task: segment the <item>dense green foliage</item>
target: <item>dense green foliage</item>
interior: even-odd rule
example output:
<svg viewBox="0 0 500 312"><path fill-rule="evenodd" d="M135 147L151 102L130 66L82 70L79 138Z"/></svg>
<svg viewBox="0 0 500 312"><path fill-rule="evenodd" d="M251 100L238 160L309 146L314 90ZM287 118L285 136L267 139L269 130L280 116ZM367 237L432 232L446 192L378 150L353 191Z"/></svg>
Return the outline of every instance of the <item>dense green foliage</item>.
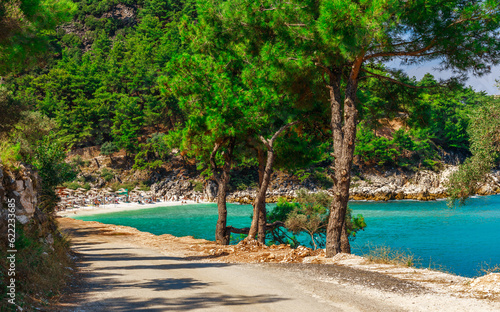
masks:
<svg viewBox="0 0 500 312"><path fill-rule="evenodd" d="M66 148L100 145L102 155L110 155L118 149L123 149L135 158L134 169L158 171L173 149L181 148L184 158L196 158L199 169L209 169L209 157L216 143L222 145L216 159L220 166L225 145L234 140L236 145L234 165L239 169L258 166L257 152L266 150L259 137L267 138L287 122L298 120L302 121L275 141L276 166L296 173L302 179L312 177L327 189L333 186L332 172L319 168L333 163L328 95L325 85L328 80L320 65L335 69L364 49L382 56L367 63L361 75L356 96L359 118L354 152L359 166L401 167L411 170L422 168L438 169L442 151L477 154L480 149L470 145L467 126L479 124L478 116L488 116L488 110L482 107L492 99L456 81L441 88L430 74L419 81L382 64L405 49L417 49L430 44L432 52L419 59L410 55L402 63L411 64L429 60L440 54L444 55L443 67L482 73L488 70L486 63L496 63L498 54L493 39L484 31L498 28L498 4L494 1L453 1L444 7L439 0L430 1L424 7L417 1L368 1L361 3L346 1L307 2L298 7L293 2L277 4L271 1L259 3L243 0L221 3L211 1L197 2L190 0L89 0L44 2L38 1L4 1L0 7L1 47L1 69L6 75L0 91L0 121L1 157L6 164L36 158L40 151L36 148L52 130L55 143ZM231 184L235 190L257 185L257 177L237 179ZM39 67L33 67L43 49L49 52ZM496 163L494 153L488 153L488 169ZM57 24L67 20L72 13L74 17L71 22L55 30ZM23 68L31 68L20 75L8 74ZM468 32L470 37L456 35L456 31ZM461 18L457 24L448 24L460 14ZM307 170L314 162L319 170ZM456 27L451 37L447 28ZM408 34L407 25L415 31ZM432 35L441 38L437 43ZM16 20L16 14L25 18Z"/></svg>
<svg viewBox="0 0 500 312"><path fill-rule="evenodd" d="M133 166L134 169L145 170L155 170L161 167L161 166L168 157L170 152L170 149L167 140L167 136L162 133L154 133L151 138L148 138L146 143L139 144L140 151L136 154L135 158L135 162Z"/></svg>
<svg viewBox="0 0 500 312"><path fill-rule="evenodd" d="M55 121L61 142L68 146L76 145L81 146L99 144L112 140L120 147L130 152L137 151L137 137L150 129L171 128L181 119L175 99L164 97L160 94L157 78L170 58L180 50L177 29L154 15L143 12L139 21L135 7L123 12L132 14L128 18L131 22L118 33L99 27L88 27L65 34L60 33L60 43L64 48L61 59L49 69L41 72L34 72L14 81L16 96L28 102L41 112ZM101 15L111 9L116 10L122 8L109 1L93 1L90 3L80 2L78 14L73 26L77 28L84 14L88 20L95 15ZM183 13L182 7L171 13L171 19ZM82 38L87 40L83 47Z"/></svg>
<svg viewBox="0 0 500 312"><path fill-rule="evenodd" d="M315 75L313 69L305 69L302 64L281 58L278 40L269 38L258 47L246 39L256 36L241 29L241 33L226 33L223 29L237 22L236 18L216 19L211 15L213 3L205 3L196 10L193 1L117 0L95 1L75 1L77 8L72 24L54 34L61 49L60 58L46 67L15 78L6 77L10 91L2 91L0 108L11 116L25 107L32 108L51 119L60 142L67 147L112 144L136 155L136 168L156 170L164 159L147 144L139 145L141 136L172 130L170 147L182 147L203 163L201 149L209 150L214 139L196 139L192 132L215 129L221 134L241 135L241 142L264 133L297 116L310 116L315 104L323 107L316 116L324 115L326 95L318 84L322 78ZM469 148L468 137L465 131L470 111L487 97L460 84L440 89L435 79L429 75L418 81L384 67L373 65L371 70L380 75L392 77L407 84L430 88L412 89L383 80L365 79L359 85L360 119L355 152L362 165L399 166L414 170L424 167L436 169L440 149L467 152ZM300 135L301 130L290 133L288 141L276 142L277 167L306 166L313 160L327 159L330 148L311 149L309 153L299 153L315 144L311 139L327 141L326 118L311 117L324 125L316 127L318 135ZM245 166L256 164L251 153L239 151L242 156L238 163ZM10 118L0 125L5 133L17 120ZM213 114L199 114L200 111L210 112L205 105L214 102ZM224 98L228 115L216 104ZM398 132L390 122L395 118L399 121ZM192 22L198 13L200 17L196 25ZM302 50L297 56L306 55L308 50ZM290 111L290 105L296 105L296 112ZM318 36L326 30L320 27ZM301 28L288 27L296 32ZM286 160L294 156L293 163Z"/></svg>
<svg viewBox="0 0 500 312"><path fill-rule="evenodd" d="M49 1L37 0L22 0L18 1L8 0L0 1L0 75L4 75L12 72L18 72L42 61L42 57L48 54L48 51L53 50L49 42L54 38L56 26L71 19L71 15L75 10L75 6L73 2L66 0Z"/></svg>
<svg viewBox="0 0 500 312"><path fill-rule="evenodd" d="M118 151L119 150L117 146L112 142L105 142L105 143L101 145L100 152L102 155L106 155L109 156Z"/></svg>
<svg viewBox="0 0 500 312"><path fill-rule="evenodd" d="M457 83L444 87L439 87L433 76L427 74L419 81L412 80L404 81L422 89L416 89L404 90L397 86L384 84L388 89L375 86L371 82L369 90L365 85L361 85L360 100L364 103L361 115L362 122L358 126L355 155L359 155L361 162L368 164L375 164L383 166L396 166L414 170L421 167L434 169L439 159L438 150L444 150L468 154L469 147L469 138L466 131L470 115L485 102L490 101L491 97ZM392 108L387 109L388 103Z"/></svg>
<svg viewBox="0 0 500 312"><path fill-rule="evenodd" d="M328 194L323 192L311 193L303 189L297 192L297 199L292 202L288 202L285 198L279 198L277 205L273 210L268 213L268 222L271 223L278 221L284 222L284 227L295 235L302 233L309 235L311 245L315 248L324 248L326 227L328 222L329 207L332 199ZM364 229L367 226L362 215L352 216L350 208L346 214L347 230L349 239L353 240L357 232ZM298 244L296 237L285 231L278 226L267 233L268 240L275 243L286 243L296 247Z"/></svg>
<svg viewBox="0 0 500 312"><path fill-rule="evenodd" d="M55 192L55 187L67 181L73 180L76 176L76 175L73 169L69 164L65 162L66 154L62 146L58 143L53 141L46 137L44 140L37 142L37 146L34 150L34 155L28 161L36 168L41 179L41 189L39 194L41 199L41 203L39 207L43 211L50 212L54 209L55 205L59 200L58 196Z"/></svg>
<svg viewBox="0 0 500 312"><path fill-rule="evenodd" d="M472 141L471 148L472 156L466 160L450 178L448 191L450 195L451 204L458 200L462 203L470 196L474 195L477 191L480 184L491 170L498 162L498 157L500 150L500 99L487 101L470 116L470 127L467 129Z"/></svg>

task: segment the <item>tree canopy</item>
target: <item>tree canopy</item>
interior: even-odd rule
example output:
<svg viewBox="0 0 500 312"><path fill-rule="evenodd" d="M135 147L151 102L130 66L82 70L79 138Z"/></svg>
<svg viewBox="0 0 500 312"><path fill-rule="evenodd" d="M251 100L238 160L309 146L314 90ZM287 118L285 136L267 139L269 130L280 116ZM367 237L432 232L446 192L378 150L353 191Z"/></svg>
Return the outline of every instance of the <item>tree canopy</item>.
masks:
<svg viewBox="0 0 500 312"><path fill-rule="evenodd" d="M5 75L11 72L17 72L22 69L31 66L37 62L41 61L41 57L46 54L48 49L50 49L50 40L54 38L56 26L71 19L72 15L76 8L72 1L64 0L51 1L35 0L22 0L18 1L10 0L0 2L0 75Z"/></svg>
<svg viewBox="0 0 500 312"><path fill-rule="evenodd" d="M0 27L5 30L0 36L0 71L18 73L5 76L0 96L0 139L10 144L5 153L11 160L21 155L34 155L34 147L24 147L40 140L39 135L28 129L27 123L35 123L42 134L54 131L53 139L66 149L102 145L104 154L112 152L106 147L115 146L136 159L134 169L157 170L166 162L170 153L179 149L184 160L192 162L209 177L218 178L227 186L232 169L255 168L260 173L259 186L263 185L264 172L272 172L272 164L291 172L305 172L305 168L332 185L335 196L329 207L326 248L329 256L348 248L346 218L351 169L355 160L357 166L398 167L407 170L438 169L443 151L489 156L482 173L496 163L494 149L476 139L494 138L494 124L481 121L478 116L495 116L490 97L465 86L462 79L465 74L483 75L500 61L499 3L495 0L380 0L264 1L234 0L229 1L87 0L75 1L76 6L66 1L23 1L3 1L0 7ZM457 77L444 83L429 75L418 80L388 66L388 61L415 64L438 60L441 68L453 70ZM55 29L56 24L65 21L75 9L74 19ZM52 56L36 66L42 51ZM469 194L470 185L460 192ZM471 123L472 127L468 133L463 130ZM5 119L11 112L18 117Z"/></svg>
<svg viewBox="0 0 500 312"><path fill-rule="evenodd" d="M315 71L323 80L316 80L329 94L335 163L334 194L327 233L326 256L332 256L341 251L341 234L345 232L345 221L359 109L363 104L358 101L357 94L360 81L373 78L408 85L391 77L377 73L380 63L398 58L408 65L439 59L442 67L462 72L470 71L478 76L489 71L491 65L499 64L500 48L499 32L500 4L496 1L435 0L431 1L376 0L366 1L291 1L280 3L270 1L256 2L240 0L215 5L211 13L225 23L228 36L233 36L234 40L252 40L257 51L263 50L270 45L282 56L278 62L294 63L304 71Z"/></svg>

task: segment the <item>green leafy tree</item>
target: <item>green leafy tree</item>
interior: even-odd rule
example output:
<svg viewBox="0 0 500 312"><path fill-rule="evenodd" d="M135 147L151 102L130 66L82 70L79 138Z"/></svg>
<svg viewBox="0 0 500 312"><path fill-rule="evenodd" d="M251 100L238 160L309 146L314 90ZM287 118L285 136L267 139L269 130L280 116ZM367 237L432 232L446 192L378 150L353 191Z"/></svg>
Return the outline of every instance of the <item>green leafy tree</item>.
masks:
<svg viewBox="0 0 500 312"><path fill-rule="evenodd" d="M177 11L172 11L168 22L160 20L156 15L145 12L141 13L141 18L135 27L127 27L112 36L104 28L99 27L80 38L80 31L73 34L59 34L60 42L65 48L62 52L61 59L42 71L35 71L18 79L12 79L15 99L24 100L35 105L45 115L54 119L57 125L58 139L67 146L80 146L99 145L107 141L113 141L129 152L136 152L137 137L152 128L159 132L176 126L182 117L175 98L163 96L160 91L158 79L171 57L181 48L179 36L175 21L185 7L182 0L171 7ZM79 1L77 16L73 22L76 29L83 16L101 17L106 8L110 9L119 3L131 6L134 1ZM65 43L74 40L76 36L85 41L86 46L91 45L91 49L87 51Z"/></svg>
<svg viewBox="0 0 500 312"><path fill-rule="evenodd" d="M458 201L463 204L467 198L475 194L486 176L497 163L498 157L500 150L500 100L492 98L470 114L470 124L468 130L471 140L471 148L472 156L465 161L450 177L448 185L448 191L451 205Z"/></svg>
<svg viewBox="0 0 500 312"><path fill-rule="evenodd" d="M38 143L33 156L30 160L37 170L42 182L41 185L40 195L41 201L40 208L46 212L52 212L59 199L55 191L55 187L65 182L73 180L76 176L76 175L73 169L69 164L65 162L66 153L61 145L47 137Z"/></svg>
<svg viewBox="0 0 500 312"><path fill-rule="evenodd" d="M297 205L289 215L288 213L284 226L294 233L306 232L310 237L315 250L318 248L318 244L320 240L325 240L320 237L325 234L328 221L328 208L331 200L327 194L320 192L315 194L311 194L304 190L300 190L297 195Z"/></svg>
<svg viewBox="0 0 500 312"><path fill-rule="evenodd" d="M346 214L359 108L364 104L357 101L358 87L362 79L376 79L402 83L396 79L376 73L377 62L399 59L407 63L418 63L439 59L443 67L465 72L469 70L476 74L487 72L492 64L497 64L500 56L500 42L498 38L500 4L493 0L481 1L449 0L417 1L396 0L344 1L291 1L277 3L273 1L256 2L242 0L222 3L217 13L227 20L237 20L243 27L237 30L238 35L249 39L256 38L253 42L257 50L264 42L273 40L275 49L280 49L284 58L307 71L316 69L319 76L325 78L321 82L329 96L335 160L334 195L327 230L326 254L329 258L342 251L341 240Z"/></svg>
<svg viewBox="0 0 500 312"><path fill-rule="evenodd" d="M293 202L287 202L284 198L280 198L276 207L270 214L271 222L283 222L284 227L295 234L305 233L310 236L311 242L315 249L319 247L324 247L326 235L326 228L328 223L329 207L333 198L324 192L313 193L303 189L297 191L297 199ZM346 217L346 237L351 240L355 238L357 232L365 228L366 224L362 215L352 216L352 212L349 208ZM267 234L271 241L278 243L290 243L295 246L299 244L295 236L291 236L287 233L282 231L278 227L268 232Z"/></svg>
<svg viewBox="0 0 500 312"><path fill-rule="evenodd" d="M259 190L254 205L254 215L249 237L253 239L258 231L261 243L265 241L266 225L265 196L270 179L275 156L274 143L280 135L297 123L294 119L314 106L310 104L308 109L293 107L303 93L294 90L298 77L303 78L303 74L296 72L294 67L288 68L285 63L279 66L268 60L281 57L271 50L262 55L254 53L254 48L243 41L236 41L227 35L231 32L231 25L226 25L224 21L213 15L213 3L198 3L197 14L197 26L189 25L187 20L182 21L181 27L189 30L183 35L190 44L190 52L179 56L170 68L173 76L165 82L179 99L180 105L186 116L186 128L182 130L184 139L182 149L196 155L201 163L207 165L219 185L220 216L217 231L225 234L226 239L218 239L222 234L216 234L216 240L220 242L228 242L228 232L225 228L225 196L225 180L218 177L216 168L224 167L225 162L217 163L219 148L224 147L232 151L231 161L239 160L243 163L253 158L258 163L259 173ZM228 152L224 151L224 158L230 159ZM229 180L229 171L226 176Z"/></svg>
<svg viewBox="0 0 500 312"><path fill-rule="evenodd" d="M8 135L8 134L21 119L22 112L26 109L25 105L21 101L14 98L11 92L10 92L4 87L0 85L0 139Z"/></svg>
<svg viewBox="0 0 500 312"><path fill-rule="evenodd" d="M133 169L144 170L158 170L167 158L168 158L170 151L168 144L168 136L162 133L154 133L150 139L149 137L145 144L140 144L140 151L136 154Z"/></svg>
<svg viewBox="0 0 500 312"><path fill-rule="evenodd" d="M31 0L22 0L18 1L8 0L0 2L0 75L5 75L14 72L18 72L22 69L34 65L42 60L42 56L46 55L50 48L50 39L55 33L55 28L60 24L70 19L76 8L72 1L64 0L53 1Z"/></svg>
<svg viewBox="0 0 500 312"><path fill-rule="evenodd" d="M113 153L120 151L114 142L106 142L101 145L100 152L102 155L109 156L111 161L111 155L115 154Z"/></svg>
<svg viewBox="0 0 500 312"><path fill-rule="evenodd" d="M192 55L184 54L175 59L171 66L175 68L174 74L168 81L169 90L179 99L179 104L186 117L185 127L180 131L181 143L181 149L193 156L197 157L200 163L208 167L206 173L210 174L217 181L218 187L217 202L219 215L216 230L216 241L221 244L228 244L230 236L226 227L227 217L226 199L227 189L230 178L230 172L234 159L234 154L237 143L241 143L247 128L252 122L250 114L243 113L248 106L241 91L241 84L235 76L230 73L231 67L227 67L228 56L219 51L216 55L198 53Z"/></svg>

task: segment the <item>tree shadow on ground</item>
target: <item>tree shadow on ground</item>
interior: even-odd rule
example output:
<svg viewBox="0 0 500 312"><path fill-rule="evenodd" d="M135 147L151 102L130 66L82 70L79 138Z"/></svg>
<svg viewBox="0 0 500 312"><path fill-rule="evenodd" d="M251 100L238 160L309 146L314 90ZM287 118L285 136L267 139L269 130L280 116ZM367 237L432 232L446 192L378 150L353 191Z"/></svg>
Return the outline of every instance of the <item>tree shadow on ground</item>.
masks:
<svg viewBox="0 0 500 312"><path fill-rule="evenodd" d="M260 295L251 296L237 295L229 295L218 293L201 293L198 295L173 298L153 298L146 300L139 300L126 297L118 298L110 298L91 302L83 306L61 310L67 312L86 312L115 311L119 312L126 311L187 311L209 309L216 309L227 310L222 307L237 306L252 306L257 312L259 307L255 305L277 302L285 299L276 296Z"/></svg>
<svg viewBox="0 0 500 312"><path fill-rule="evenodd" d="M187 311L203 309L217 309L224 306L255 305L290 300L286 298L264 294L244 295L225 290L219 292L219 288L223 283L215 281L204 281L196 279L196 269L204 269L228 267L233 265L222 263L206 263L190 261L185 258L165 256L153 250L143 249L136 251L134 247L112 246L109 242L98 239L99 231L91 228L70 229L71 236L79 238L74 241L73 248L80 259L77 263L78 270L71 295L63 299L55 311L75 312L122 311ZM182 276L176 279L176 270L187 270L194 270L191 276ZM92 235L92 240L85 239ZM159 272L156 276L150 273Z"/></svg>

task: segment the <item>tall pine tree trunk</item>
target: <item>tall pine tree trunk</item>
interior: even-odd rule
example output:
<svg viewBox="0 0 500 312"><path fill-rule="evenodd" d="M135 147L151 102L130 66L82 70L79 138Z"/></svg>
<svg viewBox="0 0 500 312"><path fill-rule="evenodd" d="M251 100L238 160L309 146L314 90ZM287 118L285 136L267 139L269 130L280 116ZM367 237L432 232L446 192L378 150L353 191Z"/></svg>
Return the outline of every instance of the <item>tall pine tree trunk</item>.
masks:
<svg viewBox="0 0 500 312"><path fill-rule="evenodd" d="M270 142L270 146L268 147L266 164L264 172L262 184L257 195L255 204L259 209L258 234L258 242L265 244L266 230L267 217L266 204L266 193L270 182L275 155L272 145L273 142Z"/></svg>
<svg viewBox="0 0 500 312"><path fill-rule="evenodd" d="M259 148L257 151L258 157L259 166L258 170L259 178L259 191L254 201L253 206L253 214L252 221L248 236L248 239L255 239L258 231L259 225L258 227L259 215L261 210L262 203L258 199L263 182L265 169L266 165L266 159L263 150ZM265 199L264 204L265 206Z"/></svg>
<svg viewBox="0 0 500 312"><path fill-rule="evenodd" d="M348 238L347 228L347 224L345 220L342 228L341 241L341 252L350 254L351 252L350 244Z"/></svg>
<svg viewBox="0 0 500 312"><path fill-rule="evenodd" d="M274 142L279 135L285 130L298 122L296 121L287 124L283 126L268 140L261 136L261 140L267 148L267 159L265 159L263 153L259 152L259 179L260 185L258 193L254 202L254 214L251 227L249 233L249 239L253 239L258 231L258 241L265 244L267 218L266 203L266 194L270 182L275 155L273 147Z"/></svg>
<svg viewBox="0 0 500 312"><path fill-rule="evenodd" d="M349 197L350 175L353 159L355 136L356 138L357 110L355 105L358 77L362 62L362 56L353 63L352 67L345 91L345 99L342 107L341 103L340 84L341 72L331 73L330 78L331 83L328 87L330 91L331 113L331 123L333 135L333 140L335 163L335 171L333 191L334 194L332 204L330 208L330 214L326 238L326 257L332 257L344 250L350 249L349 243L347 239L343 240L344 248L342 248L342 236Z"/></svg>
<svg viewBox="0 0 500 312"><path fill-rule="evenodd" d="M217 198L218 216L215 235L216 243L223 245L228 245L230 236L226 229L227 217L227 208L226 203L227 189L227 185L229 181L229 174L223 173L219 182Z"/></svg>
<svg viewBox="0 0 500 312"><path fill-rule="evenodd" d="M216 144L210 160L218 186L217 200L218 212L218 220L216 226L215 238L217 244L228 245L230 241L230 234L227 230L227 212L226 201L228 184L230 179L230 172L232 160L232 156L234 145L234 139L230 139L227 150L223 155L224 157L224 166L219 174L217 168L215 161L215 157L217 152L220 147L220 144Z"/></svg>

